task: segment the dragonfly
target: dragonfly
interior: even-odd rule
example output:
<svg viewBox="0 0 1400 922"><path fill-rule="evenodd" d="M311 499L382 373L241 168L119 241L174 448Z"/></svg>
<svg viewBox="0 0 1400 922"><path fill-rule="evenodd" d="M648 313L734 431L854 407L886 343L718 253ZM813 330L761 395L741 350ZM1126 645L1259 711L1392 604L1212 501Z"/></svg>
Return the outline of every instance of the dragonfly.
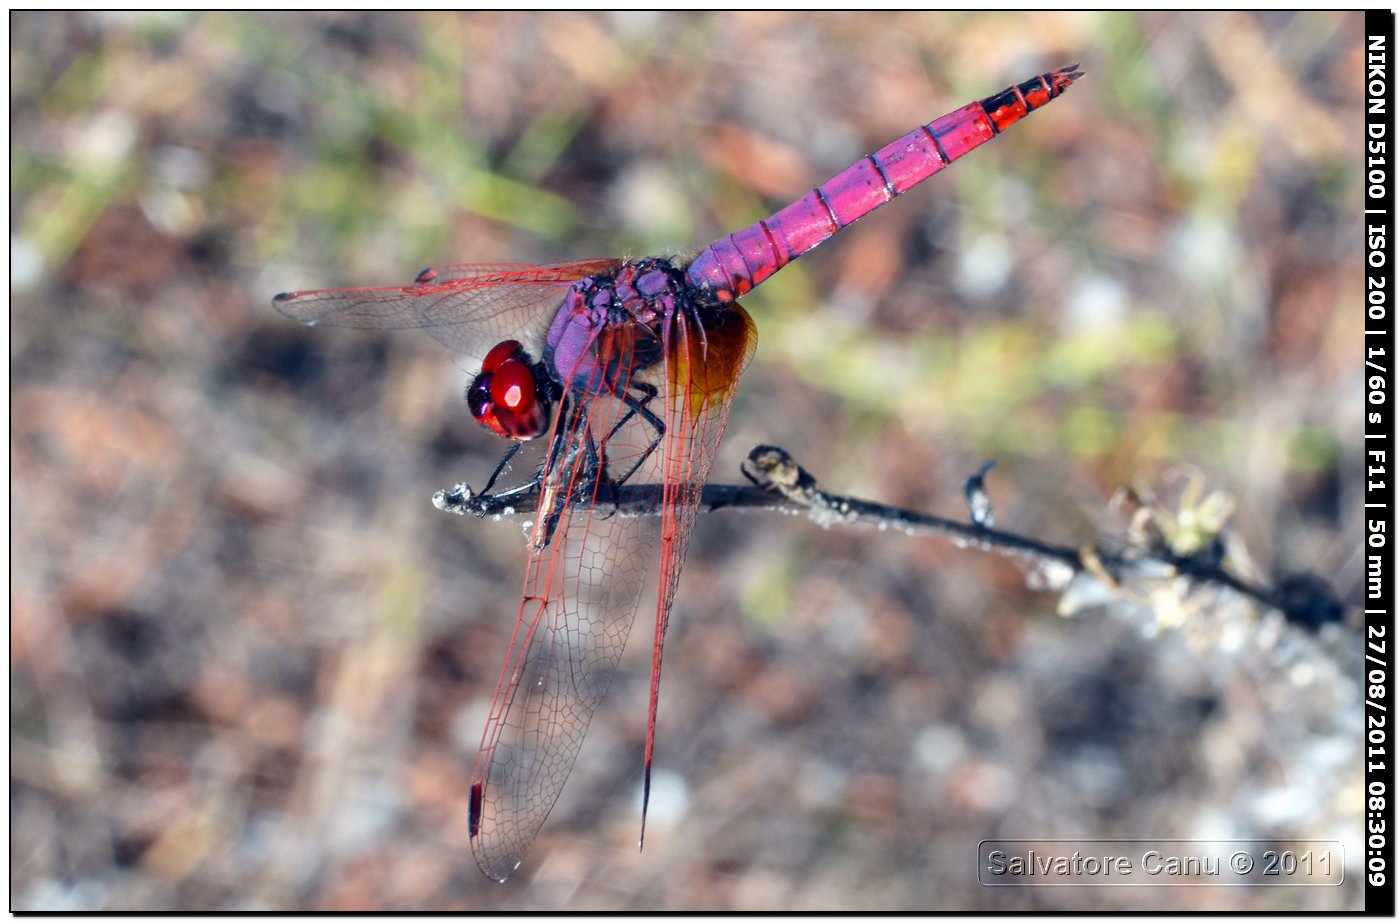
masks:
<svg viewBox="0 0 1400 922"><path fill-rule="evenodd" d="M296 291L275 296L275 309L302 323L373 329L419 328L481 368L465 391L472 419L513 444L486 484L487 493L523 442L546 446L536 475L503 493L535 500L521 602L471 777L468 824L473 855L486 876L502 882L519 868L565 785L593 715L609 687L642 600L654 580L653 641L643 772L640 844L645 841L664 638L705 481L712 467L741 374L756 348L755 326L738 299L798 257L936 173L1063 93L1083 73L1074 64L1033 78L928 122L863 158L772 215L707 246L688 262L669 258L593 259L540 265L471 263L427 268L409 285ZM649 490L659 515L624 515L621 501L628 491Z"/></svg>

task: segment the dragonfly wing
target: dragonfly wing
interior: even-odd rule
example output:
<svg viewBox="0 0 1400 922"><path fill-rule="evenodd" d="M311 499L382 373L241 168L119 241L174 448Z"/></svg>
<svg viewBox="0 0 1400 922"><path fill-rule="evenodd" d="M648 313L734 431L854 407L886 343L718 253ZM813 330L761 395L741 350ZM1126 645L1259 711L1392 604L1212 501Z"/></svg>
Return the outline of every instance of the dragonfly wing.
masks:
<svg viewBox="0 0 1400 922"><path fill-rule="evenodd" d="M665 351L666 403L664 408L665 440L661 457L664 518L660 560L645 756L641 839L644 843L664 639L681 571L705 483L708 479L727 422L737 382L757 346L753 321L736 301L726 307L704 313L703 327L689 312L681 311L666 334Z"/></svg>
<svg viewBox="0 0 1400 922"><path fill-rule="evenodd" d="M280 294L272 302L280 312L303 323L367 329L419 328L448 346L478 362L492 346L505 339L520 339L532 353L539 356L542 338L569 284L576 280L617 265L616 260L593 260L540 266L522 266L503 264L475 264L442 268L439 275L429 276L434 270L426 270L418 276L428 280L404 286L297 291ZM457 274L474 269L478 274Z"/></svg>
<svg viewBox="0 0 1400 922"><path fill-rule="evenodd" d="M415 284L439 283L462 279L536 272L571 274L573 279L599 273L615 272L619 261L614 258L579 260L542 264L492 263L467 263L432 266L421 271L415 279Z"/></svg>
<svg viewBox="0 0 1400 922"><path fill-rule="evenodd" d="M558 797L580 749L591 717L611 682L647 583L655 576L658 581L647 757L650 766L662 642L701 492L722 435L737 379L753 350L753 325L741 308L733 304L701 332L687 312L679 311L666 340L666 359L647 381L662 396L626 403L606 393L588 397L558 421L564 449L556 449L543 476L522 605L473 775L470 837L479 864L486 875L502 881L518 867ZM629 492L650 496L662 515L626 515L614 504Z"/></svg>
<svg viewBox="0 0 1400 922"><path fill-rule="evenodd" d="M616 516L599 493L596 433L609 433L626 417L626 407L610 395L583 399L583 403L560 417L561 448L553 451L542 481L521 607L484 734L472 781L470 830L472 847L483 873L502 881L517 869L556 801L578 755L591 717L611 683L656 553L660 530L660 518Z"/></svg>

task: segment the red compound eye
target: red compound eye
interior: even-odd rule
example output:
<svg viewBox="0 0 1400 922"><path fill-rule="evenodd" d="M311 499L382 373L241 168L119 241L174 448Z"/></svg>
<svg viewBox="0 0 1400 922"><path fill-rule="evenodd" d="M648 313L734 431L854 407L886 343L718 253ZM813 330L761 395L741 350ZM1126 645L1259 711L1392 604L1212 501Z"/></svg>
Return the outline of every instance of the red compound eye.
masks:
<svg viewBox="0 0 1400 922"><path fill-rule="evenodd" d="M484 373L477 375L467 390L467 400L469 409L474 419L484 427L504 438L509 438L510 434L503 428L498 420L490 389L492 375Z"/></svg>
<svg viewBox="0 0 1400 922"><path fill-rule="evenodd" d="M499 343L488 352L482 364L482 373L494 373L502 364L511 359L519 359L523 352L523 348L520 343L514 340L507 340Z"/></svg>
<svg viewBox="0 0 1400 922"><path fill-rule="evenodd" d="M539 437L547 430L550 419L551 401L547 398L542 399L537 387L535 373L522 346L517 341L509 340L498 344L486 355L481 371L468 388L467 398L470 411L477 422L499 435L523 441Z"/></svg>
<svg viewBox="0 0 1400 922"><path fill-rule="evenodd" d="M514 360L508 360L499 365L492 374L491 389L491 396L498 412L503 410L515 414L528 413L536 401L536 395L533 374L525 364Z"/></svg>

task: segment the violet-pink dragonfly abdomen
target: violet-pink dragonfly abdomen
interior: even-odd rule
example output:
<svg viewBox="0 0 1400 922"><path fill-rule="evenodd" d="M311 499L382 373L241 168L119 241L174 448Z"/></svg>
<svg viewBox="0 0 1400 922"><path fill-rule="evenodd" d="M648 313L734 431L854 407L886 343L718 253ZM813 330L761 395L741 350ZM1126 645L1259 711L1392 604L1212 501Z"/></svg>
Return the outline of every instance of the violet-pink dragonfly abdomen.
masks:
<svg viewBox="0 0 1400 922"><path fill-rule="evenodd" d="M795 259L843 229L938 172L1059 95L1081 75L1077 65L1071 65L1014 86L934 120L865 157L769 217L712 243L691 262L686 272L690 284L706 290L723 303L741 297Z"/></svg>

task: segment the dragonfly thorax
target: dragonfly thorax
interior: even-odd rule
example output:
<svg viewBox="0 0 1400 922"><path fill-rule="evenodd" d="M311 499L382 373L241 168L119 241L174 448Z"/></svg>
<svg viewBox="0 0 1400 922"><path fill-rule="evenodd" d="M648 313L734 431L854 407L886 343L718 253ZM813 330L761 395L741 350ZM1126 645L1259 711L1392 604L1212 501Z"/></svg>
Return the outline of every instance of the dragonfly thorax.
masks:
<svg viewBox="0 0 1400 922"><path fill-rule="evenodd" d="M687 285L684 273L666 259L650 258L623 263L615 272L587 276L572 283L547 335L545 359L561 385L587 394L605 390L622 395L635 374L658 363L663 356L666 326L679 310L692 308L692 290Z"/></svg>

